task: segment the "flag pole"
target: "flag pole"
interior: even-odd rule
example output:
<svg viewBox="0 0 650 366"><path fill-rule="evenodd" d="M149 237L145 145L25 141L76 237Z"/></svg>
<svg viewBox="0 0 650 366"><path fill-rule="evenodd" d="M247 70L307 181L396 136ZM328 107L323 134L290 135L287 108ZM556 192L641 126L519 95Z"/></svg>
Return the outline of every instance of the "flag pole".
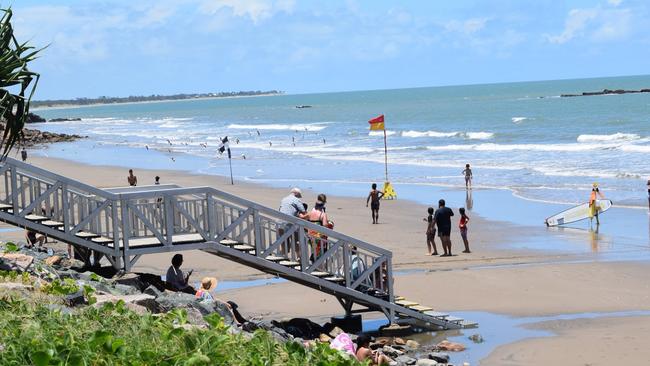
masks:
<svg viewBox="0 0 650 366"><path fill-rule="evenodd" d="M388 182L388 171L387 152L387 134L385 129L384 127L383 133L384 131L384 136L385 154L385 181Z"/></svg>
<svg viewBox="0 0 650 366"><path fill-rule="evenodd" d="M233 175L232 170L232 166L231 151L229 147L228 146L227 152L228 150L229 165L230 169L231 185L234 185Z"/></svg>

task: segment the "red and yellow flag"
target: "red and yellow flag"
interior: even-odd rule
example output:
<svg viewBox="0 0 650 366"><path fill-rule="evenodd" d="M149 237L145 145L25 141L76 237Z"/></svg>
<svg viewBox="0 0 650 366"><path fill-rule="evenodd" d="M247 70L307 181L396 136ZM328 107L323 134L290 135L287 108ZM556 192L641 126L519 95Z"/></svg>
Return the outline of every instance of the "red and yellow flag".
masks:
<svg viewBox="0 0 650 366"><path fill-rule="evenodd" d="M374 131L379 130L383 130L385 129L384 122L384 115L382 114L368 121L370 125L370 130Z"/></svg>

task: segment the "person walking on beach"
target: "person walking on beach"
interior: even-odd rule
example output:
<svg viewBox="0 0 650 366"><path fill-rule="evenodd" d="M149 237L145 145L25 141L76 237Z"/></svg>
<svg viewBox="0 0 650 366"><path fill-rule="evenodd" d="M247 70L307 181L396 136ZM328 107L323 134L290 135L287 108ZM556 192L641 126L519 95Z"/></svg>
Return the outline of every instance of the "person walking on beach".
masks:
<svg viewBox="0 0 650 366"><path fill-rule="evenodd" d="M472 184L472 176L473 178L472 172L470 166L470 164L466 164L465 168L462 172L462 173L465 177L466 188L471 188Z"/></svg>
<svg viewBox="0 0 650 366"><path fill-rule="evenodd" d="M459 212L461 216L459 222L459 228L461 236L462 239L464 243L465 249L462 253L471 253L467 236L467 223L469 222L469 218L466 214L465 212L465 208L459 208Z"/></svg>
<svg viewBox="0 0 650 366"><path fill-rule="evenodd" d="M373 183L366 202L366 207L368 207L368 203L370 202L371 213L372 217L373 224L378 224L379 209L380 205L380 201L381 197L385 194L377 189L377 184Z"/></svg>
<svg viewBox="0 0 650 366"><path fill-rule="evenodd" d="M437 226L438 232L442 245L444 253L441 256L445 257L452 256L450 235L451 231L451 217L455 215L452 210L445 206L445 200L440 198L439 203L439 208L435 211L434 216L434 221Z"/></svg>
<svg viewBox="0 0 650 366"><path fill-rule="evenodd" d="M597 183L593 183L589 201L589 212L590 224L593 220L594 215L598 226L599 224L599 214L600 208L598 202L598 198L603 199L606 197L600 192L599 187Z"/></svg>
<svg viewBox="0 0 650 366"><path fill-rule="evenodd" d="M428 216L424 219L427 223L426 238L428 251L428 255L438 255L437 248L435 242L435 238L436 230L433 216L434 214L434 208L429 206L428 210Z"/></svg>
<svg viewBox="0 0 650 366"><path fill-rule="evenodd" d="M132 169L129 169L129 174L127 178L127 180L130 186L137 186L137 178L134 174Z"/></svg>
<svg viewBox="0 0 650 366"><path fill-rule="evenodd" d="M24 163L27 159L27 152L25 148L23 147L21 151L21 158Z"/></svg>

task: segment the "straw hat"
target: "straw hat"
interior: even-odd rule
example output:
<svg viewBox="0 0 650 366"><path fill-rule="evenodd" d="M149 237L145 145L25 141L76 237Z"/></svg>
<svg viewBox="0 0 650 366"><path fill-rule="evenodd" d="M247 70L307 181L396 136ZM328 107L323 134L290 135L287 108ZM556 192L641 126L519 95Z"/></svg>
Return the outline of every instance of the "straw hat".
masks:
<svg viewBox="0 0 650 366"><path fill-rule="evenodd" d="M214 277L204 277L201 281L202 287L207 290L212 290L216 288L217 286L217 279Z"/></svg>
<svg viewBox="0 0 650 366"><path fill-rule="evenodd" d="M596 182L595 181L592 185L593 188L598 188L599 184Z"/></svg>

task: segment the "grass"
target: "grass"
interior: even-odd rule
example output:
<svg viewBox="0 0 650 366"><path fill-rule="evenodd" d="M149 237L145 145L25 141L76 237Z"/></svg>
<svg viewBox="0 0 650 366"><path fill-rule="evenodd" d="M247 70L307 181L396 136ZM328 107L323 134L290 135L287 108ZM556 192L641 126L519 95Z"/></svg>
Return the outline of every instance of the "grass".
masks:
<svg viewBox="0 0 650 366"><path fill-rule="evenodd" d="M351 360L329 348L328 344L318 344L307 347L295 342L277 342L268 331L259 330L252 334L232 332L217 314L211 314L205 318L209 325L208 329L185 326L187 317L186 311L178 309L163 315L139 315L128 309L123 302L104 304L100 307L83 307L71 314L43 303L42 298L36 301L7 293L0 295L0 365L160 365L317 365L321 366L340 365L361 365L355 360Z"/></svg>

